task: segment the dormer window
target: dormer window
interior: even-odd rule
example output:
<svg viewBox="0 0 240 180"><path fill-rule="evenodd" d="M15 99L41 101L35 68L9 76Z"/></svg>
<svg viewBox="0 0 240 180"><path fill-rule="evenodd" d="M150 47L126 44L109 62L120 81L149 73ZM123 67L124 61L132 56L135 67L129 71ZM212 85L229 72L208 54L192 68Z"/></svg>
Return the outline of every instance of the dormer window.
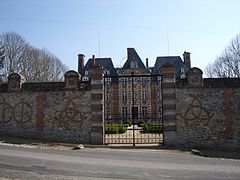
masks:
<svg viewBox="0 0 240 180"><path fill-rule="evenodd" d="M183 67L182 69L181 67L180 72L183 74L185 72Z"/></svg>
<svg viewBox="0 0 240 180"><path fill-rule="evenodd" d="M89 81L89 78L86 76L85 75L82 79L82 81Z"/></svg>
<svg viewBox="0 0 240 180"><path fill-rule="evenodd" d="M133 61L131 63L131 67L130 65L131 69L133 69L137 68L137 62Z"/></svg>

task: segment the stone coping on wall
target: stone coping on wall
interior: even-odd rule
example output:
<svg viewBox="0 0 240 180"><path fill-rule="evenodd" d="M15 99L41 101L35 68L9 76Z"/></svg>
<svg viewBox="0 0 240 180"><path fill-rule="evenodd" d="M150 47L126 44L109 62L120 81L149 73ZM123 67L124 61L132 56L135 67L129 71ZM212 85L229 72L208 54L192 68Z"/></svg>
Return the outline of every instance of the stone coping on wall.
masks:
<svg viewBox="0 0 240 180"><path fill-rule="evenodd" d="M42 92L59 91L65 91L65 82L34 82L30 83L23 83L21 89L22 92ZM91 88L90 82L80 82L79 80L80 86L79 90L90 90L90 86ZM6 83L2 83L4 84L0 84L0 92L8 92L8 84Z"/></svg>
<svg viewBox="0 0 240 180"><path fill-rule="evenodd" d="M206 88L239 88L240 86L240 78L204 78L203 81L203 87ZM177 88L182 88L186 87L190 88L192 87L188 87L188 84L186 79L182 79L178 81L177 80L176 86L177 84ZM195 86L194 88L196 88Z"/></svg>

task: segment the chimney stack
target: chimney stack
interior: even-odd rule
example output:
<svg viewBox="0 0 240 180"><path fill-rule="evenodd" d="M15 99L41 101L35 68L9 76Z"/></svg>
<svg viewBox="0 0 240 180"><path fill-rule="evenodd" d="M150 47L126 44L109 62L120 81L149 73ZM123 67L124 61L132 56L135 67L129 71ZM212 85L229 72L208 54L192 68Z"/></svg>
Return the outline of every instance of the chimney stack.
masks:
<svg viewBox="0 0 240 180"><path fill-rule="evenodd" d="M146 58L146 66L148 69L148 58Z"/></svg>
<svg viewBox="0 0 240 180"><path fill-rule="evenodd" d="M184 57L184 62L188 69L189 68L190 69L191 68L191 64L190 53L185 51L184 50L183 59Z"/></svg>
<svg viewBox="0 0 240 180"><path fill-rule="evenodd" d="M83 70L84 66L84 56L85 58L84 54L78 54L78 73L82 75Z"/></svg>
<svg viewBox="0 0 240 180"><path fill-rule="evenodd" d="M95 55L92 55L92 61L94 67L96 64L96 62Z"/></svg>

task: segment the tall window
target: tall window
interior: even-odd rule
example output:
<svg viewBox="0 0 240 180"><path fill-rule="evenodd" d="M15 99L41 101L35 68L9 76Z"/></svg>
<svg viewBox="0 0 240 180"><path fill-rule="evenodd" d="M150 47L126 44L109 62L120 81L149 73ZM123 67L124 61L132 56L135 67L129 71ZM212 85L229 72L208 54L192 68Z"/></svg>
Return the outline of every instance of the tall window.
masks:
<svg viewBox="0 0 240 180"><path fill-rule="evenodd" d="M111 85L111 78L106 78L105 81L106 85L109 85L107 86Z"/></svg>
<svg viewBox="0 0 240 180"><path fill-rule="evenodd" d="M127 100L127 91L122 91L122 100Z"/></svg>
<svg viewBox="0 0 240 180"><path fill-rule="evenodd" d="M146 101L147 99L147 91L142 91L141 98L142 101Z"/></svg>
<svg viewBox="0 0 240 180"><path fill-rule="evenodd" d="M148 111L147 107L143 107L141 108L142 112L141 110L141 115L143 118L147 117L148 112L146 111Z"/></svg>
<svg viewBox="0 0 240 180"><path fill-rule="evenodd" d="M127 107L122 107L122 116L124 117L128 117L128 111Z"/></svg>
<svg viewBox="0 0 240 180"><path fill-rule="evenodd" d="M147 84L148 80L146 77L142 77L142 84L145 85Z"/></svg>
<svg viewBox="0 0 240 180"><path fill-rule="evenodd" d="M111 110L110 108L109 108L107 108L106 115L107 119L111 119L111 113L112 115Z"/></svg>
<svg viewBox="0 0 240 180"><path fill-rule="evenodd" d="M158 112L159 110L159 118L162 118L162 108L160 106Z"/></svg>
<svg viewBox="0 0 240 180"><path fill-rule="evenodd" d="M111 93L108 91L107 90L106 96L106 100L108 103L111 102Z"/></svg>
<svg viewBox="0 0 240 180"><path fill-rule="evenodd" d="M158 92L158 96L159 104L162 100L162 93L160 89Z"/></svg>
<svg viewBox="0 0 240 180"><path fill-rule="evenodd" d="M157 76L157 84L160 85L161 85L161 76Z"/></svg>
<svg viewBox="0 0 240 180"><path fill-rule="evenodd" d="M128 80L129 79L125 77L121 79L121 81L123 85L127 85Z"/></svg>

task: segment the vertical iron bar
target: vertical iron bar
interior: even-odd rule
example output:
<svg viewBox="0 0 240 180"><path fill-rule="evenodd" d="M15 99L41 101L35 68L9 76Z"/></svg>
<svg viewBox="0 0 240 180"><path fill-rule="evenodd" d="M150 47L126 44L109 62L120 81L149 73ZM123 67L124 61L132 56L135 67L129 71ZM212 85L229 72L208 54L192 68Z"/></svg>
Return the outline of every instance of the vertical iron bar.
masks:
<svg viewBox="0 0 240 180"><path fill-rule="evenodd" d="M105 90L106 87L105 84L106 86L105 82L105 78L106 78L104 74L103 81L104 79L103 85L104 83L104 93L103 91L104 95L103 93L104 99L103 97L104 101L104 105L103 103L104 107L103 110L104 108L104 114L103 112L104 116L104 144L106 144L106 136L105 131L106 121L105 117L106 119L106 103L105 105L106 101L105 97L106 99L105 94L106 93Z"/></svg>
<svg viewBox="0 0 240 180"><path fill-rule="evenodd" d="M164 110L163 107L164 109L163 105L164 107L163 98L162 83L162 77L160 74L160 80L161 78L160 84L160 88L161 96L160 94L161 98L161 116L162 130L162 137L163 137L162 141L162 145L164 145L164 128L163 113Z"/></svg>
<svg viewBox="0 0 240 180"><path fill-rule="evenodd" d="M133 146L135 146L135 116L133 110L134 112L134 81L133 83L134 77L134 72L131 73L132 81L132 113L133 127Z"/></svg>

